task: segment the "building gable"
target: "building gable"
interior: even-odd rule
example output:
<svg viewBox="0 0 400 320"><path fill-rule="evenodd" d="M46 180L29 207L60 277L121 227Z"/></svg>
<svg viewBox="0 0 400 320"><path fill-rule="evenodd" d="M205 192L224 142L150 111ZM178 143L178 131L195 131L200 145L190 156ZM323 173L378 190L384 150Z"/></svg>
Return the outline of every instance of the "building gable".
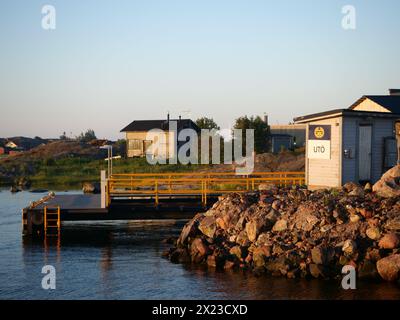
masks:
<svg viewBox="0 0 400 320"><path fill-rule="evenodd" d="M361 111L381 112L391 112L390 110L370 99L366 97L363 97L350 107L352 110Z"/></svg>
<svg viewBox="0 0 400 320"><path fill-rule="evenodd" d="M383 112L396 113L400 113L400 95L396 95L378 96L369 95L367 96L363 96L352 105L351 105L349 109L360 111Z"/></svg>

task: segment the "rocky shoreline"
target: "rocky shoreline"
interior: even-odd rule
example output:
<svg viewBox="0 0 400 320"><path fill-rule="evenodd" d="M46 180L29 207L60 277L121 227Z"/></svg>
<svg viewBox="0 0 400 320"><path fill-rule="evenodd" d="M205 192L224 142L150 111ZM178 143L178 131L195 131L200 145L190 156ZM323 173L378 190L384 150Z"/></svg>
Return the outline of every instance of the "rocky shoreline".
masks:
<svg viewBox="0 0 400 320"><path fill-rule="evenodd" d="M400 168L396 167L389 172L372 189L369 184L365 188L353 183L349 183L338 189L312 191L301 188L279 188L272 185L263 185L258 192L243 194L236 193L220 197L219 201L207 212L198 214L185 225L179 237L172 248L165 254L172 262L202 264L211 268L228 269L234 268L251 270L257 274L263 273L290 278L320 278L329 279L342 277L342 268L346 265L354 265L358 278L394 281L399 280L400 272L400 187L397 191L396 172L400 177Z"/></svg>

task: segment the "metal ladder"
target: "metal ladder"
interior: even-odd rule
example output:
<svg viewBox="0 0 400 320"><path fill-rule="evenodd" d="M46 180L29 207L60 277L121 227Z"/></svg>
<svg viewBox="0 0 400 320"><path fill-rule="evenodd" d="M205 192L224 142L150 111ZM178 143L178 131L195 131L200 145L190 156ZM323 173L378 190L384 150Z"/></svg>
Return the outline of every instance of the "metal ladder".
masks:
<svg viewBox="0 0 400 320"><path fill-rule="evenodd" d="M60 208L59 206L55 207L49 207L45 206L44 209L44 231L45 237L59 237L60 235L61 224L60 215Z"/></svg>

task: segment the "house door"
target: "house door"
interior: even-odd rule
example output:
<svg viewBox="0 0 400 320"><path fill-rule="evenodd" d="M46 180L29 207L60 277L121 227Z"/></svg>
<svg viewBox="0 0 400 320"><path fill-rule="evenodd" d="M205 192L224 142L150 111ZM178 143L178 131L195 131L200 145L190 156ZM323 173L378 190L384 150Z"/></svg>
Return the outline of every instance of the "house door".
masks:
<svg viewBox="0 0 400 320"><path fill-rule="evenodd" d="M372 145L372 125L364 125L359 127L359 181L369 181L371 178L371 167Z"/></svg>

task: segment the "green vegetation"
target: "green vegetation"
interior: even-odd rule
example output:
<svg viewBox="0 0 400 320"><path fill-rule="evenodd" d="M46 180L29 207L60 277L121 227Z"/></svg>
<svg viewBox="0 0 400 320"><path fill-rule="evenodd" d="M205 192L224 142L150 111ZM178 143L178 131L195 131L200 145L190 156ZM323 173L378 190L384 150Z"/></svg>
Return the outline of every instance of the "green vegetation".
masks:
<svg viewBox="0 0 400 320"><path fill-rule="evenodd" d="M89 142L93 140L96 140L97 138L95 133L94 130L90 129L87 130L87 131L83 133L83 131L78 137L77 135L76 140L80 141L81 142Z"/></svg>
<svg viewBox="0 0 400 320"><path fill-rule="evenodd" d="M220 128L218 125L212 118L203 117L196 120L196 125L201 129L209 129L209 130L213 129L220 130Z"/></svg>
<svg viewBox="0 0 400 320"><path fill-rule="evenodd" d="M269 149L268 147L267 138L269 134L269 125L258 116L254 117L254 116L249 117L245 116L235 119L234 129L239 129L243 130L250 129L254 129L254 148L257 153L261 153L265 152ZM243 148L246 144L246 137L243 133Z"/></svg>
<svg viewBox="0 0 400 320"><path fill-rule="evenodd" d="M36 164L35 173L26 177L31 181L34 188L44 188L55 187L61 189L81 188L83 182L98 182L100 178L100 170L106 170L107 166L107 162L103 160L94 160L86 158L67 158L59 160L47 159L40 163ZM151 173L174 172L190 172L200 169L200 165L152 165L148 164L145 158L135 158L131 159L119 159L113 161L113 173ZM206 166L202 165L201 167L203 170Z"/></svg>

